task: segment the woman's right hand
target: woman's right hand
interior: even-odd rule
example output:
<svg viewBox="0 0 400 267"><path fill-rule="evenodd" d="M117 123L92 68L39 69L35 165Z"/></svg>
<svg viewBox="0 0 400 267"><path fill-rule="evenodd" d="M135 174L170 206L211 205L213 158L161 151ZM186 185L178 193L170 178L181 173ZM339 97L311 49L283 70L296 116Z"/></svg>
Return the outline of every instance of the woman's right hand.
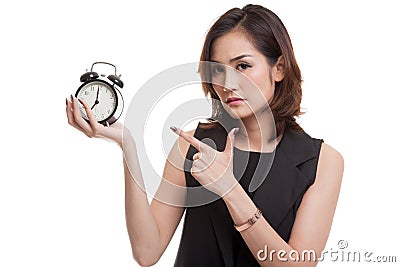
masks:
<svg viewBox="0 0 400 267"><path fill-rule="evenodd" d="M108 127L101 124L97 122L92 111L86 102L71 95L71 102L66 98L66 112L69 124L83 133L90 138L96 137L99 138L105 138L115 142L122 148L122 138L125 126L117 121ZM89 123L83 119L80 111L78 101L84 106L87 116L88 114Z"/></svg>

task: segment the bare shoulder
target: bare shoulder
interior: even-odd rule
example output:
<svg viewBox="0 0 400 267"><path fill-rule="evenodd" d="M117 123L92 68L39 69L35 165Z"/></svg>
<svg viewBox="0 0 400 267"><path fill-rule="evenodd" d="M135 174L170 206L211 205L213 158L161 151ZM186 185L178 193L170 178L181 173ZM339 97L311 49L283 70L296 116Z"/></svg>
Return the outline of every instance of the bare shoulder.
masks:
<svg viewBox="0 0 400 267"><path fill-rule="evenodd" d="M171 151L170 155L174 155L174 157L178 157L177 158L181 164L177 164L180 166L184 163L186 155L190 146L190 143L188 142L183 138L179 136L177 139L175 144ZM190 136L194 136L195 130L197 129L192 129L194 130L186 131Z"/></svg>
<svg viewBox="0 0 400 267"><path fill-rule="evenodd" d="M328 144L324 143L322 143L321 148L319 160L324 162L322 163L332 165L340 170L344 170L344 159L342 155L338 151Z"/></svg>
<svg viewBox="0 0 400 267"><path fill-rule="evenodd" d="M170 151L166 160L162 179L158 189L150 205L152 213L156 221L160 236L160 256L168 245L183 215L185 204L186 206L186 183L184 171L184 164L189 145L181 138L178 137ZM189 135L194 135L195 130L188 131ZM170 186L174 184L179 186Z"/></svg>
<svg viewBox="0 0 400 267"><path fill-rule="evenodd" d="M179 137L175 142L169 153L168 157L166 161L163 178L175 184L183 186L185 185L184 168L184 164L185 160L190 144L181 137ZM186 132L193 136L196 130L195 129Z"/></svg>
<svg viewBox="0 0 400 267"><path fill-rule="evenodd" d="M335 149L331 146L325 143L322 143L320 153L317 170L316 179L316 183L319 184L323 182L332 185L332 183L340 185L342 178L344 170L344 159L342 155Z"/></svg>
<svg viewBox="0 0 400 267"><path fill-rule="evenodd" d="M183 157L185 157L190 146L190 143L185 140L181 137L179 137L178 140L178 145L181 150L183 153L182 152ZM197 129L194 129L190 131L185 131L191 135L189 136L194 136L195 130Z"/></svg>
<svg viewBox="0 0 400 267"><path fill-rule="evenodd" d="M339 196L343 173L344 165L344 160L341 154L328 144L322 143L318 162L315 182L309 188L304 195L296 216L289 242L289 244L299 250L306 249L312 249L320 254L325 246L328 238Z"/></svg>
<svg viewBox="0 0 400 267"><path fill-rule="evenodd" d="M163 217L164 215L171 218L171 212L177 212L172 225L178 224L179 219L182 214L185 203L186 189L186 182L184 170L184 165L187 152L189 148L188 144L182 140L184 138L177 138L166 159L163 174L163 178L156 193L154 199L158 200L162 199L164 201L152 201L151 205L152 209L157 216L160 216L160 220L168 221ZM169 240L171 234L170 229L167 232L169 233L167 239ZM194 134L195 130L187 131L192 135ZM175 204L171 206L164 203L172 203ZM170 225L168 222L166 225ZM179 186L172 186L177 185Z"/></svg>

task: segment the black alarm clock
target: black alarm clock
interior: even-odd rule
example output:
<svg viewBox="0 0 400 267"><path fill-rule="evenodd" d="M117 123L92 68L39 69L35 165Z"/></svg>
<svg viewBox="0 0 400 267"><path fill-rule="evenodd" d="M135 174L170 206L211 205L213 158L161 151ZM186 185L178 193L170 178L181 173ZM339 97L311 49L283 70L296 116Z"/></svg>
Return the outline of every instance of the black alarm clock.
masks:
<svg viewBox="0 0 400 267"><path fill-rule="evenodd" d="M76 98L85 100L93 112L96 120L103 125L108 126L116 122L121 115L123 110L123 98L118 88L123 88L123 83L120 79L121 75L117 76L117 70L115 65L105 62L94 62L89 72L84 73L80 78L80 81L83 82L76 92L75 96ZM109 75L99 74L93 71L93 69L96 64L104 64L112 66L114 69L114 74ZM79 108L82 116L88 123L89 120L83 105L79 103Z"/></svg>

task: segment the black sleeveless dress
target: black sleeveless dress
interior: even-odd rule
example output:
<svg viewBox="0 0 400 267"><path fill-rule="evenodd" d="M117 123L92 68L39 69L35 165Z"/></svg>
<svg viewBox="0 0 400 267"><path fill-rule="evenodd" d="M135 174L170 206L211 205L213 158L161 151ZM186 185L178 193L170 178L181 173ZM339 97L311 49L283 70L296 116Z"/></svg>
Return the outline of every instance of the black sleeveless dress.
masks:
<svg viewBox="0 0 400 267"><path fill-rule="evenodd" d="M313 138L303 131L297 132L286 130L274 152L266 153L247 151L234 147L234 175L241 185L258 208L262 211L262 215L284 240L288 242L298 207L306 190L314 183L320 148L323 140ZM239 233L234 227L234 223L223 200L213 193L201 187L200 183L196 181L190 172L193 155L198 152L194 147L190 146L186 156L185 167L185 175L187 187L200 189L196 191L187 190L187 204L181 240L174 266L230 266L260 266ZM194 132L195 137L220 151L225 150L227 131L220 125L211 129L203 129L200 122ZM208 204L197 205L201 200Z"/></svg>

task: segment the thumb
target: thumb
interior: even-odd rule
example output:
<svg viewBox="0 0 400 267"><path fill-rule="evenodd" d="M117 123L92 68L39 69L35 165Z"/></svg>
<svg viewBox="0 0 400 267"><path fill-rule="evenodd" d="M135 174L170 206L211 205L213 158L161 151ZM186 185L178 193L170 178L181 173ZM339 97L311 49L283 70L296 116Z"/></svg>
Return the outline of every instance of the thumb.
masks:
<svg viewBox="0 0 400 267"><path fill-rule="evenodd" d="M233 150L234 143L235 137L235 135L239 129L240 128L233 128L229 133L227 136L226 146L224 152L228 152L226 151L232 152Z"/></svg>

